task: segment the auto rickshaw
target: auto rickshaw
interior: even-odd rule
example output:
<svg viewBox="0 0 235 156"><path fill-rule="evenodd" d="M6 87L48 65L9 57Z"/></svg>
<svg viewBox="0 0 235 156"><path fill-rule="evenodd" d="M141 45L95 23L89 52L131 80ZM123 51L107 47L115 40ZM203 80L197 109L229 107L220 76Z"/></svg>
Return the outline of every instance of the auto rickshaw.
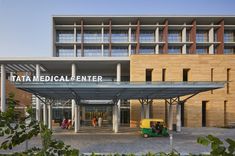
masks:
<svg viewBox="0 0 235 156"><path fill-rule="evenodd" d="M164 120L160 119L142 119L140 122L141 134L144 135L142 136L146 138L148 137L152 137L169 136L168 130L165 125L164 122Z"/></svg>

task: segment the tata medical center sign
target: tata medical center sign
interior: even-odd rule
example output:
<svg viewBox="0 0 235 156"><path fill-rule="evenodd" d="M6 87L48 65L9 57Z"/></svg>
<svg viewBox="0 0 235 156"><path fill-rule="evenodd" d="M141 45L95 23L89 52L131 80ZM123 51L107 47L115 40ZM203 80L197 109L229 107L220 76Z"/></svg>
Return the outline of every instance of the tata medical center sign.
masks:
<svg viewBox="0 0 235 156"><path fill-rule="evenodd" d="M14 82L71 82L69 81L76 82L101 82L102 80L102 76L11 76L10 80Z"/></svg>

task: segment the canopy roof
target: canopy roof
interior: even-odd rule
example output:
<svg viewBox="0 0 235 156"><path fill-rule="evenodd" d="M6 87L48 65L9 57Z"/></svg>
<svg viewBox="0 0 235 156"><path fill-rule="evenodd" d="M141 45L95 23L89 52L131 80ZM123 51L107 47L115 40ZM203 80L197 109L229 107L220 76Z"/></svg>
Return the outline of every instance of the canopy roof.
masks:
<svg viewBox="0 0 235 156"><path fill-rule="evenodd" d="M102 100L125 99L168 99L188 95L194 94L224 87L225 82L73 82L15 82L16 87L23 90L31 93L37 95L47 98L65 100L78 98L82 100Z"/></svg>

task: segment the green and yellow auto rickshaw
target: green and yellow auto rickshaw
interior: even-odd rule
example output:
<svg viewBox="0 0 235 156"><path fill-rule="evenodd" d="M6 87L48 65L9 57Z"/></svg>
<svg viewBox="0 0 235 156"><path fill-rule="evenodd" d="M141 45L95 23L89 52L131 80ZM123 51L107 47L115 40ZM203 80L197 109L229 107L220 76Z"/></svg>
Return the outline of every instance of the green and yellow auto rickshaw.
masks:
<svg viewBox="0 0 235 156"><path fill-rule="evenodd" d="M165 125L164 122L164 120L160 119L142 119L140 122L141 134L144 135L142 136L146 138L148 137L152 137L169 136L168 130Z"/></svg>

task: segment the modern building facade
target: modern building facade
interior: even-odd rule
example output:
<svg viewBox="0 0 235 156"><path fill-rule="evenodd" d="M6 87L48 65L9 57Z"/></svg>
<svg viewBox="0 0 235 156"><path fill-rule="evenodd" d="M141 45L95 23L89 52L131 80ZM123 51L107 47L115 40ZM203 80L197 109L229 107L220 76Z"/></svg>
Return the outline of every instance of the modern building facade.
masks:
<svg viewBox="0 0 235 156"><path fill-rule="evenodd" d="M24 73L34 75L102 75L103 81L112 82L180 82L186 83L192 81L199 82L217 82L219 81L226 82L224 88L195 94L192 98L187 99L188 95L179 98L188 100L180 105L169 104L166 99L151 98L149 103L141 105L139 100L127 99L129 98L119 100L118 104L119 114L118 122L122 125L126 125L132 127L137 127L141 118L161 118L168 122L170 117L175 119L169 122L175 123L180 119L182 126L192 127L215 126L226 126L235 122L235 84L234 80L235 70L235 16L53 16L52 21L52 57L43 59L32 58L24 59L4 59L0 60L0 64L6 64L6 68L10 73L15 68ZM110 101L100 100L88 100L81 104L80 111L80 115L84 125L89 125L91 120L95 116L102 116L106 125L112 124L114 111L112 105L109 105ZM55 121L61 119L65 116L68 118L74 118L75 101L71 100L63 101L59 100L54 104L52 117ZM32 95L36 110L40 109L40 100ZM141 91L135 94L143 94ZM29 93L21 93L24 95Z"/></svg>

